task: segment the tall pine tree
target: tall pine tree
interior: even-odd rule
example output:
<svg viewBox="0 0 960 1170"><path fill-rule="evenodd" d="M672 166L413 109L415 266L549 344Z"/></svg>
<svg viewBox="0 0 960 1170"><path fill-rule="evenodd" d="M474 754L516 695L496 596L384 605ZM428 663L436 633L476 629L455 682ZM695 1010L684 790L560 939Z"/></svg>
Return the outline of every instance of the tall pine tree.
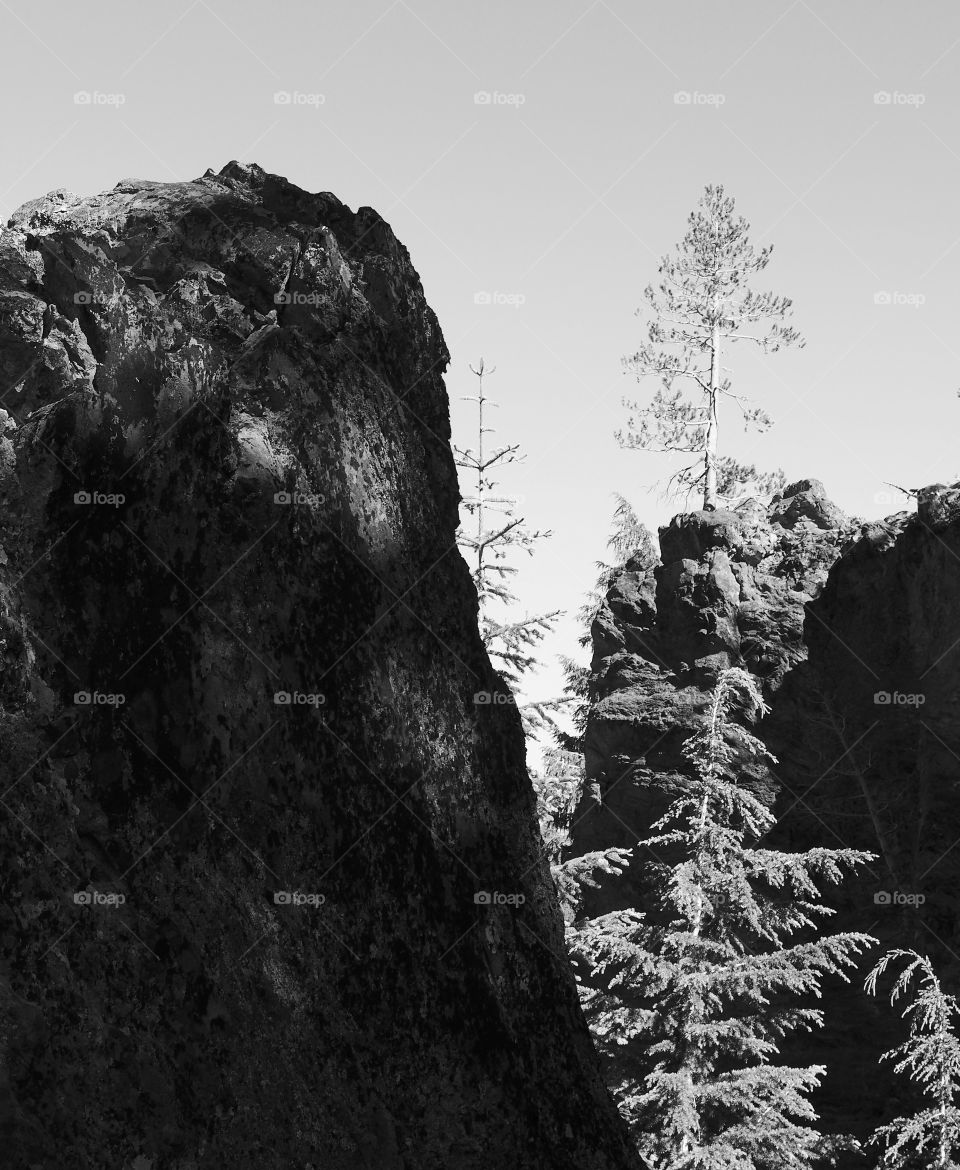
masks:
<svg viewBox="0 0 960 1170"><path fill-rule="evenodd" d="M723 398L737 403L745 424L763 431L772 424L769 416L733 392L726 365L732 344L749 340L765 354L805 341L788 323L792 302L787 298L750 288L751 280L766 268L772 253L772 245L757 251L749 241L747 220L735 214L735 204L721 186L707 186L696 210L688 217L688 230L673 256L664 256L659 267L659 284L643 290L651 314L644 346L623 361L640 378L653 375L661 383L649 406L623 402L632 412L625 431L615 433L620 444L628 448L697 454L697 460L669 477L667 489L702 490L704 508L716 506L718 492L718 444L719 408Z"/></svg>
<svg viewBox="0 0 960 1170"><path fill-rule="evenodd" d="M784 1035L822 1026L822 1012L807 1006L828 974L846 978L858 952L876 940L857 932L819 936L819 921L834 912L822 903L818 882L839 883L845 872L873 855L860 851L817 848L798 854L759 848L759 841L776 822L771 810L737 781L744 763L771 757L759 740L732 718L737 709L751 721L767 712L754 677L737 668L721 672L702 726L683 746L694 776L637 848L654 853L662 878L660 903L648 917L633 910L615 912L584 924L572 934L573 953L600 975L601 989L585 990L584 1003L595 1037L612 1062L620 1106L637 1136L640 1152L662 1170L778 1170L811 1166L826 1150L808 1097L825 1073L823 1066L793 1067L773 1063Z"/></svg>

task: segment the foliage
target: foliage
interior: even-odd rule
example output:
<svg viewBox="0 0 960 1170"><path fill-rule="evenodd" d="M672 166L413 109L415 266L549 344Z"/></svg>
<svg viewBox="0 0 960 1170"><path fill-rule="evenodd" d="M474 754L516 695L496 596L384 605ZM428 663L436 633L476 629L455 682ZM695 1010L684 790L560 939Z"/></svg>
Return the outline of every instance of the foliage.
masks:
<svg viewBox="0 0 960 1170"><path fill-rule="evenodd" d="M772 1063L786 1034L822 1026L822 1013L805 1005L819 995L824 976L837 975L845 980L858 952L875 940L856 932L819 936L819 923L833 911L822 903L818 882L837 883L848 870L873 856L860 851L817 848L798 854L763 849L759 842L775 824L771 810L737 781L744 763L771 757L759 740L733 718L735 711L752 722L767 711L754 678L740 669L723 670L711 696L705 721L683 746L694 776L635 850L651 854L661 896L649 915L626 909L575 926L570 939L574 955L592 969L594 983L583 999L594 1034L616 1077L615 1093L646 1157L663 1170L732 1167L749 1170L812 1166L829 1146L812 1125L818 1119L808 1098L826 1070L821 1066L798 1068Z"/></svg>
<svg viewBox="0 0 960 1170"><path fill-rule="evenodd" d="M538 819L545 853L548 858L562 912L567 923L571 923L579 909L583 886L597 888L596 875L602 872L618 875L629 862L630 850L615 848L590 853L563 861L562 852L570 843L573 817L582 795L584 780L584 760L579 752L555 748L543 753L543 771L531 777L537 800Z"/></svg>
<svg viewBox="0 0 960 1170"><path fill-rule="evenodd" d="M532 775L542 840L551 866L559 864L562 849L569 843L573 815L580 798L584 778L583 759L579 753L555 748L544 753L541 773Z"/></svg>
<svg viewBox="0 0 960 1170"><path fill-rule="evenodd" d="M800 334L784 323L791 313L790 299L752 290L749 282L769 264L773 246L756 251L748 237L749 225L743 217L736 217L734 200L725 196L723 186L707 186L696 210L688 217L688 230L673 256L662 257L657 288L650 284L643 293L651 314L644 346L623 361L639 380L652 375L661 383L650 404L642 406L625 398L624 405L631 411L626 428L615 435L623 447L662 452L697 453L698 459L670 476L666 491L703 490L703 507L715 507L718 491L717 444L719 403L723 399L734 400L741 412L745 428L768 429L772 419L734 392L723 362L728 347L739 341L750 341L766 354L785 346L804 343Z"/></svg>
<svg viewBox="0 0 960 1170"><path fill-rule="evenodd" d="M728 503L734 503L741 497L752 494L762 501L766 501L786 485L786 478L781 468L774 472L765 472L758 470L754 464L744 464L729 456L719 456L717 460L717 496L724 499Z"/></svg>
<svg viewBox="0 0 960 1170"><path fill-rule="evenodd" d="M629 501L619 493L613 493L617 503L612 520L612 531L607 543L613 554L612 564L600 560L596 564L598 575L594 587L578 612L578 617L586 630L580 639L580 644L586 647L590 642L590 628L600 606L617 575L632 558L648 566L657 563L658 555L652 534L640 520Z"/></svg>
<svg viewBox="0 0 960 1170"><path fill-rule="evenodd" d="M564 689L568 715L572 721L574 730L571 734L558 727L554 733L558 746L569 751L582 752L583 744L593 693L591 683L592 676L589 667L580 664L568 656L562 654L559 659L565 678Z"/></svg>
<svg viewBox="0 0 960 1170"><path fill-rule="evenodd" d="M895 949L886 953L868 975L864 985L871 994L876 994L878 979L895 960L908 960L890 994L891 1005L907 993L914 976L918 976L918 986L912 1002L905 1007L902 1016L909 1021L909 1036L903 1044L883 1054L881 1060L900 1058L894 1067L897 1073L907 1072L930 1102L930 1106L911 1117L900 1117L877 1129L869 1143L885 1142L882 1166L887 1167L909 1167L918 1154L932 1170L956 1170L955 1154L960 1144L960 1109L954 1103L960 1087L960 1043L954 1030L954 1020L960 1010L954 996L944 993L929 959L912 950Z"/></svg>
<svg viewBox="0 0 960 1170"><path fill-rule="evenodd" d="M485 437L496 430L487 424L486 411L497 406L485 393L483 379L495 371L480 360L478 367L469 367L478 380L478 395L462 397L478 404L477 448L453 447L456 465L469 473L474 493L463 498L463 506L476 525L471 531L464 522L458 530L457 541L469 562L479 601L481 636L493 663L510 686L517 687L522 676L538 663L537 648L546 633L551 632L561 610L515 619L509 614L518 599L509 586L518 569L508 561L511 554L521 551L533 556L535 544L553 534L548 531L532 530L516 512L516 499L496 493L500 482L495 477L505 465L523 460L517 444L488 449ZM545 717L536 707L548 708L548 703L526 707L528 731Z"/></svg>

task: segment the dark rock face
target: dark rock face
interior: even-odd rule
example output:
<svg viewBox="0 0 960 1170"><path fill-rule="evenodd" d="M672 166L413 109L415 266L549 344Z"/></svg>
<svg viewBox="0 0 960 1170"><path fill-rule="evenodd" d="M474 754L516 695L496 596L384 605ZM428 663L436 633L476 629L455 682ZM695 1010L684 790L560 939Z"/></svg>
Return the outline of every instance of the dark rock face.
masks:
<svg viewBox="0 0 960 1170"><path fill-rule="evenodd" d="M703 714L706 693L723 667L740 666L761 677L769 701L786 675L806 654L803 636L804 607L819 591L842 546L858 531L858 522L847 518L826 499L819 481L803 480L778 494L766 509L752 498L735 510L700 511L678 516L659 531L662 563L627 565L610 590L593 626L593 669L598 700L591 712L585 745L588 785L578 815L574 852L635 843L663 808L666 797L682 779L685 766L680 748ZM614 885L607 884L587 897L588 914L613 908L611 902L638 896L639 863ZM773 783L765 767L753 776L758 790L773 798Z"/></svg>
<svg viewBox="0 0 960 1170"><path fill-rule="evenodd" d="M0 1127L6 1163L14 1167L223 1168L635 1167L636 1163L600 1077L563 954L561 921L539 845L519 719L511 706L473 700L500 687L477 636L475 591L454 543L458 497L442 374L449 354L406 251L371 208L354 213L329 194L311 195L262 170L233 163L190 184L129 181L94 199L58 192L23 206L0 234L0 766L0 817ZM481 889L524 898L476 905Z"/></svg>
<svg viewBox="0 0 960 1170"><path fill-rule="evenodd" d="M809 660L787 678L771 715L764 721L765 737L781 758L780 774L811 820L817 816L835 825L845 818L844 836L877 852L871 889L924 897L922 916L908 915L916 941L926 950L937 947L936 939L920 930L923 922L950 948L960 936L956 891L960 865L953 848L960 833L956 799L960 733L960 490L939 485L921 492L917 515L890 517L882 534L871 526L837 563L822 594L809 606L805 634ZM881 930L897 912L879 918ZM804 831L801 822L795 821L794 835Z"/></svg>
<svg viewBox="0 0 960 1170"><path fill-rule="evenodd" d="M957 780L960 751L960 486L932 485L917 492L918 510L863 524L846 517L827 499L818 481L808 479L784 489L764 511L695 513L677 517L659 533L664 564L628 566L616 581L594 624L594 668L599 699L591 713L586 740L588 785L577 816L573 852L635 844L684 778L683 742L699 719L718 666L742 666L760 678L771 711L755 730L779 762L745 777L782 818L770 846L801 850L819 845L871 850L878 859L827 897L837 914L830 929L872 932L886 946L910 946L931 955L947 988L960 979L960 936ZM815 1102L827 1131L866 1135L878 1123L915 1106L877 1057L902 1039L897 1013L862 993L863 972L848 985L833 980L824 996L827 1029L794 1042L785 1054L792 1063L825 1063L831 1072ZM651 904L640 857L624 876L587 893L584 910L590 915L625 906Z"/></svg>

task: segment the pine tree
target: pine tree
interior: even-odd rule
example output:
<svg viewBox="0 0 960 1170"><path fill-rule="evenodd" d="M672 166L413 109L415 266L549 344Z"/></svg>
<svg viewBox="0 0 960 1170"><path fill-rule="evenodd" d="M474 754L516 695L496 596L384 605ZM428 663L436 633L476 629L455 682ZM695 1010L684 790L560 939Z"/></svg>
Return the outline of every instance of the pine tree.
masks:
<svg viewBox="0 0 960 1170"><path fill-rule="evenodd" d="M724 500L728 505L736 503L742 498L752 494L763 500L768 500L776 492L786 485L786 478L781 468L773 472L760 471L754 464L744 464L729 456L719 456L717 460L717 497Z"/></svg>
<svg viewBox="0 0 960 1170"><path fill-rule="evenodd" d="M486 368L482 358L477 367L469 366L478 381L478 394L462 398L478 404L477 449L453 447L457 466L466 470L472 479L473 494L463 498L463 505L475 525L461 524L456 538L470 565L478 596L481 636L492 661L509 685L517 687L521 677L538 663L537 646L561 614L562 610L516 619L509 612L519 601L508 584L518 571L508 560L510 554L518 551L533 554L535 544L552 535L550 531L533 530L515 512L516 501L512 497L496 494L499 482L493 477L502 467L523 460L517 444L488 449L486 437L496 429L488 425L486 411L497 406L484 392L484 377L493 373L495 368ZM528 725L548 723L549 703L530 704L524 709Z"/></svg>
<svg viewBox="0 0 960 1170"><path fill-rule="evenodd" d="M749 223L742 217L735 217L735 200L725 197L723 186L707 186L696 210L689 215L687 233L677 248L677 257L664 256L659 267L660 285L646 287L644 295L652 314L645 343L637 353L623 360L638 378L655 375L662 384L648 407L624 399L631 412L626 429L615 435L622 446L662 452L697 453L700 459L670 476L668 490L702 490L704 508L717 505L717 447L720 399L734 400L743 414L744 426L766 431L772 421L761 409L748 406L746 399L733 393L723 362L728 347L738 341L749 340L766 354L792 344L805 344L794 328L783 324L792 309L790 299L753 291L748 283L770 263L772 245L757 252L748 240Z"/></svg>
<svg viewBox="0 0 960 1170"><path fill-rule="evenodd" d="M817 935L818 921L834 912L823 904L817 882L839 882L847 870L873 857L861 851L816 848L796 855L760 848L759 841L776 822L770 810L736 780L745 763L774 758L746 728L732 720L735 709L751 721L767 712L754 678L738 668L721 672L703 724L683 746L694 776L637 848L653 853L663 895L649 918L635 910L618 911L578 926L571 934L572 951L602 978L582 996L594 1035L611 1064L621 1109L636 1132L641 1153L663 1170L769 1170L811 1166L827 1147L813 1125L818 1118L808 1098L826 1071L821 1065L802 1068L773 1064L781 1038L794 1031L821 1027L823 1014L803 1003L819 995L824 976L846 976L859 951L876 940L860 933Z"/></svg>
<svg viewBox="0 0 960 1170"><path fill-rule="evenodd" d="M882 1167L900 1168L915 1165L918 1154L932 1170L958 1170L953 1157L960 1147L960 1109L954 1103L960 1088L960 1042L954 1030L955 1018L960 1012L955 996L944 993L929 959L912 950L894 949L884 955L868 975L864 985L871 994L876 994L878 979L892 962L902 958L908 961L890 993L891 1005L907 992L913 978L917 974L919 985L912 1002L907 1005L902 1014L909 1022L909 1036L903 1044L883 1054L880 1060L900 1058L894 1067L897 1073L907 1072L930 1102L929 1107L911 1117L900 1117L875 1131L868 1144L885 1142Z"/></svg>

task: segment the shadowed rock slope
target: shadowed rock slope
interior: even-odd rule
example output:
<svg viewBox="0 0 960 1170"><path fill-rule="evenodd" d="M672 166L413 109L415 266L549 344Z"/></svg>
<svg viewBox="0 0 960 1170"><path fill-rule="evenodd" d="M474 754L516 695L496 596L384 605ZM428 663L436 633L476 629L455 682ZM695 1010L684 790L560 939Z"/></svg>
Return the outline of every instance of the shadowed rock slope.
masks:
<svg viewBox="0 0 960 1170"><path fill-rule="evenodd" d="M350 210L330 194L311 195L260 169L233 164L187 184L128 181L95 198L59 191L21 207L0 235L0 957L0 1139L8 1166L183 1170L218 1167L408 1170L502 1166L617 1170L637 1165L600 1077L563 954L561 920L541 858L518 713L506 704L476 705L473 693L500 687L478 638L475 590L453 542L459 501L442 374L449 354L406 251L373 209ZM474 903L480 890L523 896L523 903Z"/></svg>

